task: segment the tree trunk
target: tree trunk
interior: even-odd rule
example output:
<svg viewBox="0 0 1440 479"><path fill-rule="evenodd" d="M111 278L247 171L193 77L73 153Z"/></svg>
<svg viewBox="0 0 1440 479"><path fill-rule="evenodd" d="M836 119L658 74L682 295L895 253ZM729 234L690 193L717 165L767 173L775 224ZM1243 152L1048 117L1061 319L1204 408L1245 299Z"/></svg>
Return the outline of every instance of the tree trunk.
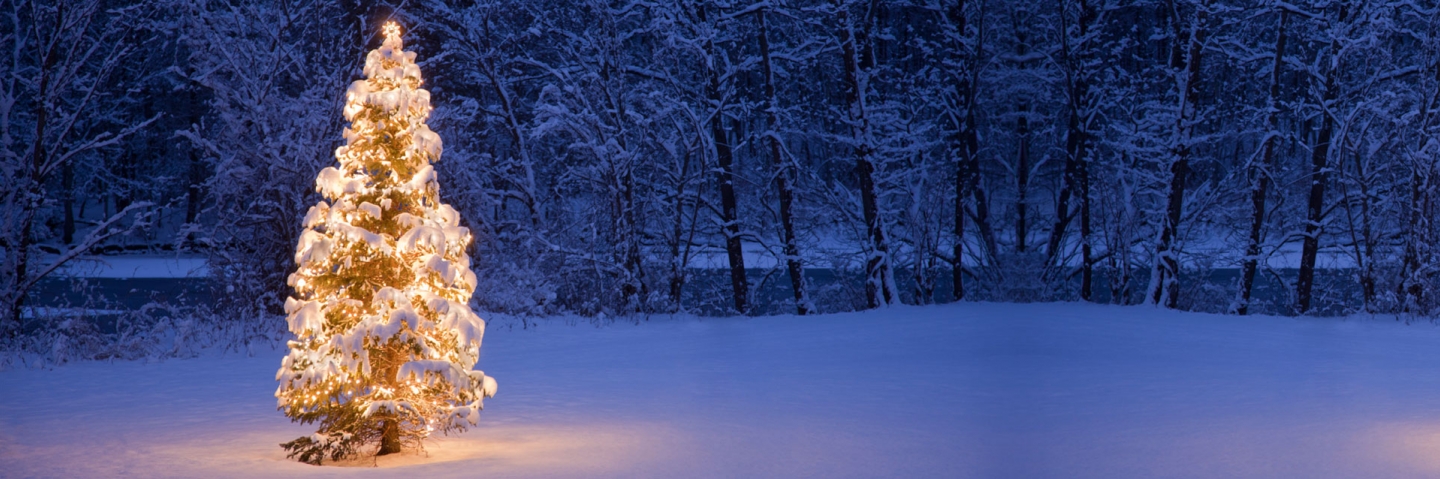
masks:
<svg viewBox="0 0 1440 479"><path fill-rule="evenodd" d="M201 208L202 194L202 184L205 180L204 176L203 165L200 159L200 154L192 149L189 153L187 199L187 206L185 219L185 223L190 224L195 223Z"/></svg>
<svg viewBox="0 0 1440 479"><path fill-rule="evenodd" d="M732 168L733 158L726 134L717 115L712 121L712 134L715 138L718 163L718 181L721 195L723 228L733 293L735 310L741 314L747 313L749 309L747 302L748 290L737 209L737 203L734 190Z"/></svg>
<svg viewBox="0 0 1440 479"><path fill-rule="evenodd" d="M1080 235L1082 255L1080 296L1082 300L1089 302L1092 298L1094 258L1090 241L1092 232L1091 227L1090 166L1091 162L1088 155L1077 155L1082 161L1077 162L1078 198L1080 202ZM1095 20L1098 15L1094 6L1082 0L1080 21L1082 25L1087 25ZM1082 118L1083 134L1081 147L1088 147L1093 138L1088 129L1087 119ZM1086 99L1086 105L1093 105L1093 100L1089 99L1089 79L1085 78L1085 95L1081 97ZM1088 36L1088 25L1083 32ZM1089 59L1088 51L1082 58Z"/></svg>
<svg viewBox="0 0 1440 479"><path fill-rule="evenodd" d="M671 229L672 240L670 244L671 264L669 283L669 297L675 308L680 308L684 286L687 281L686 261L689 249L688 245L682 250L681 245L682 239L685 235L685 192L689 179L690 168L693 157L692 149L687 148L683 154L680 171L675 193L675 208L673 221ZM694 221L690 225L694 228Z"/></svg>
<svg viewBox="0 0 1440 479"><path fill-rule="evenodd" d="M1424 284L1418 279L1422 266L1419 259L1420 249L1428 231L1423 224L1425 193L1428 180L1435 173L1423 174L1414 160L1412 160L1411 186L1408 208L1408 227L1405 232L1405 241L1400 278L1396 293L1401 302L1399 310L1407 312L1419 308L1423 300Z"/></svg>
<svg viewBox="0 0 1440 479"><path fill-rule="evenodd" d="M855 172L857 176L862 202L862 212L867 232L870 254L866 261L866 294L868 306L872 308L893 304L896 300L890 254L879 212L877 188L874 179L876 170L872 158L873 148L865 101L869 78L869 72L874 60L869 31L871 21L868 17L863 19L864 25L860 30L856 30L844 6L839 7L840 39L845 73L844 84L856 161Z"/></svg>
<svg viewBox="0 0 1440 479"><path fill-rule="evenodd" d="M1370 200L1370 188L1360 151L1356 150L1353 158L1355 165L1357 178L1360 187L1361 231L1356 247L1357 265L1359 279L1362 289L1362 300L1367 312L1374 312L1377 281L1374 264L1375 240L1372 214Z"/></svg>
<svg viewBox="0 0 1440 479"><path fill-rule="evenodd" d="M11 292L10 316L16 325L11 334L18 334L22 323L22 314L27 292L21 289L28 275L29 249L32 245L32 235L35 216L42 205L43 189L45 178L43 174L47 160L47 151L44 146L47 133L50 89L50 73L55 67L58 57L57 47L61 42L53 41L44 55L41 64L40 78L37 84L35 132L31 164L22 166L27 170L23 174L21 189L27 190L20 199L24 211L20 212L20 224L15 252L17 259L14 272L15 291ZM55 21L57 36L65 21L65 3L57 4Z"/></svg>
<svg viewBox="0 0 1440 479"><path fill-rule="evenodd" d="M1085 154L1083 140L1079 137L1085 133L1080 131L1078 114L1072 111L1067 122L1067 133L1065 142L1066 154L1061 188L1057 198L1055 213L1055 222L1052 228L1047 242L1046 261L1047 266L1061 266L1060 251L1062 247L1063 237L1074 214L1070 210L1069 202L1073 191L1078 189L1079 176L1078 163L1081 155Z"/></svg>
<svg viewBox="0 0 1440 479"><path fill-rule="evenodd" d="M1094 261L1092 249L1090 242L1091 238L1091 216L1090 186L1088 162L1080 162L1077 168L1077 172L1079 188L1080 212L1080 227L1082 260L1080 297L1084 301L1091 301L1093 284L1093 267Z"/></svg>
<svg viewBox="0 0 1440 479"><path fill-rule="evenodd" d="M387 419L382 422L382 430L380 447L377 456L398 453L402 451L402 444L400 440L400 429L398 420L394 419Z"/></svg>
<svg viewBox="0 0 1440 479"><path fill-rule="evenodd" d="M792 165L783 158L778 129L778 103L773 71L768 31L765 19L765 9L756 11L764 93L762 108L766 113L767 145L772 164L779 202L779 213L782 230L783 251L790 280L797 314L804 315L814 312L814 307L808 297L808 290L803 274L803 265L795 232L793 213L793 182L795 175Z"/></svg>
<svg viewBox="0 0 1440 479"><path fill-rule="evenodd" d="M1165 217L1156 251L1156 259L1152 274L1149 297L1151 303L1174 309L1178 302L1178 292L1179 288L1178 275L1179 268L1178 257L1173 245L1182 214L1184 186L1189 171L1188 152L1185 156L1178 155L1171 165L1168 198Z"/></svg>
<svg viewBox="0 0 1440 479"><path fill-rule="evenodd" d="M1016 131L1019 139L1015 170L1017 194L1015 204L1016 219L1014 224L1015 244L1014 250L1018 253L1026 253L1027 245L1027 192L1029 176L1029 126L1027 116L1029 105L1022 102L1017 108L1020 114L1016 124Z"/></svg>
<svg viewBox="0 0 1440 479"><path fill-rule="evenodd" d="M62 166L62 193L63 212L62 241L67 245L73 244L76 227L75 225L74 202L74 170L72 162L67 161Z"/></svg>
<svg viewBox="0 0 1440 479"><path fill-rule="evenodd" d="M498 69L496 65L497 60L493 57L482 55L478 70L490 81L491 89L500 105L506 129L513 144L513 150L518 157L523 168L523 178L520 183L522 201L529 212L530 229L539 229L541 224L541 212L537 200L534 162L530 154L524 124L520 118L511 90L507 85L506 77Z"/></svg>
<svg viewBox="0 0 1440 479"><path fill-rule="evenodd" d="M614 92L608 91L604 100L608 110L607 115L617 131L613 139L621 153L608 155L610 174L611 213L612 229L610 246L616 254L618 262L622 265L620 275L621 309L632 312L645 311L649 292L645 278L644 265L640 247L641 235L635 197L637 185L634 173L636 159L628 146L623 126L629 116L624 102ZM607 60L599 68L600 83L607 89L615 88L619 66Z"/></svg>
<svg viewBox="0 0 1440 479"><path fill-rule="evenodd" d="M1179 260L1174 245L1183 211L1185 185L1188 180L1189 162L1192 152L1190 144L1193 138L1199 91L1199 76L1206 31L1204 27L1208 5L1199 4L1188 35L1183 34L1184 27L1179 24L1179 11L1172 1L1170 8L1176 38L1171 55L1171 69L1180 80L1179 111L1172 150L1166 210L1157 244L1150 286L1147 296L1148 302L1168 308L1177 308L1179 292Z"/></svg>
<svg viewBox="0 0 1440 479"><path fill-rule="evenodd" d="M952 246L952 295L955 301L962 301L965 296L964 280L965 230L965 169L963 160L957 160L956 165L956 171L954 207L954 242Z"/></svg>
<svg viewBox="0 0 1440 479"><path fill-rule="evenodd" d="M984 210L984 193L978 189L976 179L979 173L977 160L978 140L975 130L974 104L975 100L975 53L981 46L970 43L982 40L977 36L971 37L967 0L956 0L954 4L947 5L943 18L948 24L949 47L954 79L954 100L949 112L950 131L946 138L955 169L954 224L954 242L952 248L952 293L956 302L965 298L964 284L966 245L967 199L973 199L977 210ZM993 248L993 235L985 232L989 225L980 225L976 225L982 229L982 238ZM976 215L984 217L985 213L981 211Z"/></svg>
<svg viewBox="0 0 1440 479"><path fill-rule="evenodd" d="M972 221L979 230L984 251L982 253L988 258L993 260L998 248L994 229L989 220L988 195L980 181L982 173L980 158L978 154L978 136L974 129L975 123L971 112L969 123L971 128L966 135L964 141L969 145L968 150L970 154L966 164L967 182L966 187L970 192L974 203Z"/></svg>
<svg viewBox="0 0 1440 479"><path fill-rule="evenodd" d="M1080 4L1080 15L1076 24L1076 37L1082 40L1081 44L1071 49L1067 14L1062 10L1061 15L1062 29L1061 38L1067 77L1066 94L1069 105L1065 144L1066 154L1062 187L1058 195L1055 212L1055 220L1047 245L1046 266L1059 267L1063 240L1069 224L1076 214L1071 212L1070 201L1073 193L1089 188L1081 188L1082 177L1088 172L1082 173L1083 164L1088 161L1090 138L1085 119L1091 114L1092 105L1089 96L1089 81L1085 67L1088 50L1084 42L1092 41L1087 38L1090 22L1094 21L1096 14L1093 8L1082 0ZM1088 262L1082 258L1082 299L1088 299L1089 295L1083 276L1087 274ZM1079 199L1084 210L1087 199Z"/></svg>
<svg viewBox="0 0 1440 479"><path fill-rule="evenodd" d="M1299 314L1307 313L1312 306L1315 262L1319 246L1319 235L1323 232L1324 198L1329 176L1329 159L1335 125L1333 109L1339 94L1336 78L1340 73L1339 65L1341 45L1338 31L1341 25L1349 21L1350 5L1341 2L1335 19L1330 26L1332 39L1328 49L1328 64L1325 69L1324 88L1320 104L1321 110L1321 120L1311 158L1311 183L1309 193L1301 259L1297 281L1296 309Z"/></svg>
<svg viewBox="0 0 1440 479"><path fill-rule="evenodd" d="M1325 88L1322 99L1322 117L1311 157L1310 186L1307 205L1307 212L1302 243L1302 252L1297 281L1296 312L1304 315L1311 308L1314 279L1315 265L1319 245L1318 240L1322 229L1321 224L1324 212L1324 197L1329 175L1328 162L1334 126L1334 118L1330 111L1337 96L1337 87L1334 77L1338 73L1333 63L1338 60L1331 56L1332 66L1326 71ZM1335 41L1332 45L1332 56L1338 46Z"/></svg>
<svg viewBox="0 0 1440 479"><path fill-rule="evenodd" d="M748 312L748 288L740 232L736 199L733 182L733 154L727 132L723 125L724 99L721 92L721 78L713 40L707 37L703 45L708 81L705 90L707 98L714 109L709 121L717 162L717 180L721 197L721 212L722 228L729 265L735 311L743 315ZM697 9L698 18L703 24L706 20L706 9L702 6Z"/></svg>
<svg viewBox="0 0 1440 479"><path fill-rule="evenodd" d="M639 241L638 220L635 210L634 192L635 188L632 159L626 157L619 176L620 184L619 207L621 240L623 251L623 265L626 276L622 286L622 292L625 298L626 307L638 312L644 310L644 302L648 293L648 287L645 282Z"/></svg>
<svg viewBox="0 0 1440 479"><path fill-rule="evenodd" d="M1266 136L1262 143L1260 163L1252 163L1250 170L1252 185L1251 194L1252 216L1245 256L1242 265L1242 275L1239 287L1239 298L1233 311L1237 315L1247 315L1263 239L1262 235L1267 205L1266 199L1273 180L1271 174L1275 166L1274 162L1276 143L1278 139L1278 115L1280 111L1281 75L1287 39L1288 12L1281 10L1269 88L1269 109L1266 120Z"/></svg>

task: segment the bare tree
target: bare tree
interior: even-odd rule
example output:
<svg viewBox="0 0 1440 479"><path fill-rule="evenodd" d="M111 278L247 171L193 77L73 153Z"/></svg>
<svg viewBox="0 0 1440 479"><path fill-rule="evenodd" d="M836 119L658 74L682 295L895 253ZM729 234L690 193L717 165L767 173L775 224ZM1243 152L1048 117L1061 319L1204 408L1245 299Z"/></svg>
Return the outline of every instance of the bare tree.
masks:
<svg viewBox="0 0 1440 479"><path fill-rule="evenodd" d="M1201 80L1201 62L1207 36L1208 0L1201 0L1187 12L1182 9L1181 0L1169 0L1166 13L1170 20L1171 43L1168 69L1176 81L1176 119L1169 147L1169 166L1168 191L1158 239L1155 248L1155 256L1147 298L1148 303L1174 309L1179 298L1179 259L1175 244L1185 198L1185 190L1195 136Z"/></svg>
<svg viewBox="0 0 1440 479"><path fill-rule="evenodd" d="M980 72L984 38L984 1L955 0L931 6L939 17L940 42L945 52L940 61L941 75L950 90L941 95L944 100L941 112L945 133L947 151L954 165L953 232L951 257L952 275L952 296L958 301L965 297L964 278L966 272L965 259L970 257L980 264L992 263L995 252L995 235L989 223L988 195L979 181L980 170L978 128L976 117L977 76ZM966 221L974 223L979 230L980 246L978 253L966 251L967 240Z"/></svg>
<svg viewBox="0 0 1440 479"><path fill-rule="evenodd" d="M797 315L805 315L815 312L815 306L809 297L795 226L794 210L796 173L796 164L784 146L780 134L780 107L769 27L766 21L766 14L769 7L755 9L755 18L763 87L760 110L764 111L765 131L760 135L764 138L765 148L773 168L772 175L778 198L778 213L781 229L782 253L791 285Z"/></svg>
<svg viewBox="0 0 1440 479"><path fill-rule="evenodd" d="M357 72L364 45L356 42L356 34L370 29L349 21L347 12L331 3L318 1L289 4L282 8L263 2L188 2L172 5L190 56L187 67L176 72L186 80L207 90L211 114L179 133L203 153L215 172L206 185L209 202L205 209L216 217L197 241L210 246L210 269L229 294L217 296L222 306L256 313L278 313L288 290L287 277L293 269L294 242L302 230L298 219L318 199L313 178L322 167L333 162L333 148L340 144L341 116L333 114L344 102L342 92Z"/></svg>
<svg viewBox="0 0 1440 479"><path fill-rule="evenodd" d="M1086 0L1063 3L1059 15L1061 23L1060 46L1060 63L1064 73L1063 88L1067 102L1066 130L1064 143L1065 159L1063 178L1055 209L1055 219L1047 244L1047 265L1056 266L1063 261L1063 241L1070 223L1078 215L1081 253L1080 274L1081 278L1080 297L1087 301L1091 299L1094 261L1090 239L1091 230L1090 215L1089 172L1094 148L1094 128L1100 114L1098 95L1092 92L1092 85L1097 79L1099 65L1095 65L1099 41L1096 37L1098 27L1103 25L1105 9ZM1080 204L1072 211L1070 202L1073 197ZM1070 11L1075 9L1075 18L1072 23Z"/></svg>
<svg viewBox="0 0 1440 479"><path fill-rule="evenodd" d="M0 192L0 246L4 251L0 274L0 300L5 304L0 330L17 331L29 289L64 264L110 238L131 234L147 225L150 202L132 203L90 229L83 239L72 245L73 223L65 230L65 250L58 245L48 248L57 255L46 265L31 267L38 258L36 224L38 215L54 201L48 186L58 173L62 175L62 189L72 188L72 164L85 155L114 146L155 122L157 115L131 122L116 122L98 117L115 105L115 97L128 97L134 93L111 83L112 76L138 47L124 38L140 26L144 6L106 12L101 1L57 2L14 0L3 3L0 34L7 51L0 70L0 152L3 156L3 187Z"/></svg>
<svg viewBox="0 0 1440 479"><path fill-rule="evenodd" d="M724 71L729 58L716 46L716 37L723 26L719 18L724 12L703 2L697 2L693 7L694 22L701 45L701 58L705 75L705 98L708 104L707 115L712 147L715 155L717 183L721 199L720 219L729 269L735 311L745 315L750 309L748 304L749 290L746 275L734 181L734 156L731 141L732 136L725 127L727 104L733 100L733 87L729 84L733 76ZM716 10L707 13L707 6Z"/></svg>
<svg viewBox="0 0 1440 479"><path fill-rule="evenodd" d="M1258 158L1252 157L1248 169L1251 186L1249 195L1252 208L1251 220L1243 259L1238 298L1231 311L1239 315L1246 315L1250 305L1254 281L1261 250L1269 195L1274 173L1277 144L1280 140L1279 118L1282 108L1280 101L1282 76L1288 32L1287 26L1290 14L1282 9L1276 9L1278 20L1267 93L1268 98L1261 149Z"/></svg>
<svg viewBox="0 0 1440 479"><path fill-rule="evenodd" d="M1440 238L1440 226L1434 219L1440 212L1440 151L1440 9L1402 9L1401 14L1424 26L1413 30L1419 37L1422 51L1431 52L1424 56L1425 62L1418 78L1416 107L1420 122L1413 136L1397 143L1404 145L1402 166L1409 170L1409 185L1401 218L1403 250L1399 267L1399 280L1395 286L1399 311L1424 314L1433 312L1435 305L1434 291L1436 287L1433 279L1440 266L1434 245Z"/></svg>
<svg viewBox="0 0 1440 479"><path fill-rule="evenodd" d="M874 160L875 147L867 100L871 86L871 70L874 66L875 56L872 34L873 15L878 7L877 0L855 5L838 1L834 5L844 74L843 89L847 108L845 122L850 130L850 140L855 160L855 167L866 233L868 256L865 261L867 303L871 308L890 305L899 301L896 291L890 248L886 236L883 219L880 215L879 195L875 179L876 168ZM858 6L859 18L853 18L850 10Z"/></svg>

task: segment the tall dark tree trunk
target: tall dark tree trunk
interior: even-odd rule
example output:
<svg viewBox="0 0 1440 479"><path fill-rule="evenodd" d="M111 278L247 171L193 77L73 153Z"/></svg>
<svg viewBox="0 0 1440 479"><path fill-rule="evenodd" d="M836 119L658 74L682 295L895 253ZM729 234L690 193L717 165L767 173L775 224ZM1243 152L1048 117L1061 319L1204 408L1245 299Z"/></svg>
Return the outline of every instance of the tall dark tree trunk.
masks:
<svg viewBox="0 0 1440 479"><path fill-rule="evenodd" d="M1308 312L1312 305L1315 265L1319 244L1319 236L1322 232L1325 193L1329 178L1329 159L1335 120L1331 110L1338 96L1338 86L1335 78L1338 74L1338 55L1340 46L1338 40L1332 40L1328 54L1329 64L1325 70L1324 89L1321 100L1321 119L1311 157L1310 185L1306 212L1301 259L1296 286L1296 313L1303 314ZM1341 22L1347 7L1341 6Z"/></svg>
<svg viewBox="0 0 1440 479"><path fill-rule="evenodd" d="M1027 217L1028 209L1027 198L1030 164L1029 152L1030 132L1027 115L1029 110L1029 105L1022 102L1018 109L1020 115L1016 123L1016 131L1018 138L1018 147L1015 170L1017 194L1014 207L1016 215L1014 226L1015 244L1014 248L1017 253L1024 253L1027 249Z"/></svg>
<svg viewBox="0 0 1440 479"><path fill-rule="evenodd" d="M1090 60L1093 56L1094 48L1088 43L1096 40L1089 38L1089 25L1098 21L1099 14L1095 6L1086 0L1081 0L1078 24L1084 48L1078 55L1082 63L1076 68L1083 74L1078 77L1076 111L1085 111L1086 114L1077 119L1079 137L1073 157L1077 159L1076 163L1075 176L1078 200L1080 204L1081 279L1080 296L1083 301L1092 300L1094 261L1092 247L1090 179L1090 148L1093 137L1089 129L1090 125L1089 109L1095 107L1095 99L1091 98L1089 72L1083 62Z"/></svg>
<svg viewBox="0 0 1440 479"><path fill-rule="evenodd" d="M947 137L948 148L955 168L954 225L954 236L952 248L952 294L956 301L963 300L966 293L964 284L967 235L966 231L967 217L973 216L984 246L989 250L971 256L982 257L994 251L994 236L988 224L988 208L985 201L985 193L979 187L978 140L974 110L975 104L975 72L983 35L972 34L972 29L978 33L983 27L983 18L976 18L973 27L968 9L972 2L965 0L956 0L946 5L943 12L949 52L949 73L953 82L953 102L948 112L949 131ZM974 203L973 213L967 201Z"/></svg>
<svg viewBox="0 0 1440 479"><path fill-rule="evenodd" d="M121 151L119 158L119 164L111 169L119 183L113 186L115 191L112 195L115 206L117 212L123 210L135 201L135 191L134 186L137 179L137 155L127 147Z"/></svg>
<svg viewBox="0 0 1440 479"><path fill-rule="evenodd" d="M741 240L736 198L733 183L733 154L728 133L723 127L725 100L722 96L721 73L713 39L707 37L703 45L708 80L705 90L707 99L714 109L709 121L717 162L717 180L721 197L721 212L722 228L729 265L735 311L744 314L748 311L748 288ZM701 5L695 10L702 25L706 21L706 9Z"/></svg>
<svg viewBox="0 0 1440 479"><path fill-rule="evenodd" d="M626 275L621 288L627 307L637 312L645 309L644 303L648 294L648 286L645 281L640 246L638 219L635 209L635 194L636 184L633 171L633 159L625 158L618 179L620 183L619 208L621 244L623 251L623 267Z"/></svg>
<svg viewBox="0 0 1440 479"><path fill-rule="evenodd" d="M1239 298L1235 305L1233 312L1239 315L1247 315L1263 239L1262 235L1267 207L1267 199L1272 182L1276 144L1278 140L1278 116L1280 111L1281 77L1284 63L1283 59L1287 41L1288 12L1281 10L1274 52L1274 57L1268 94L1269 108L1266 120L1266 136L1262 143L1259 163L1253 162L1250 166L1252 215L1245 255L1242 265L1242 275L1239 287Z"/></svg>
<svg viewBox="0 0 1440 479"><path fill-rule="evenodd" d="M10 305L10 316L16 324L11 334L18 334L27 292L19 288L26 282L29 271L29 249L32 245L32 238L34 219L42 204L42 191L45 182L44 171L48 158L45 143L49 118L50 74L58 60L58 47L61 42L53 41L42 57L40 75L35 102L36 114L34 143L31 148L31 163L23 166L21 189L26 190L20 200L24 209L20 214L18 237L15 252L17 259L14 274L16 289ZM57 34L65 23L65 4L62 2L56 5L55 27Z"/></svg>
<svg viewBox="0 0 1440 479"><path fill-rule="evenodd" d="M1151 303L1174 309L1177 305L1179 287L1178 274L1179 268L1178 255L1173 249L1178 226L1181 219L1183 207L1184 185L1189 172L1188 154L1174 160L1171 165L1166 211L1156 252L1155 268L1152 272L1152 284L1149 297Z"/></svg>
<svg viewBox="0 0 1440 479"><path fill-rule="evenodd" d="M188 183L186 199L187 203L185 223L194 225L201 209L202 193L202 185L205 180L204 175L204 169L199 153L192 148L188 155Z"/></svg>
<svg viewBox="0 0 1440 479"><path fill-rule="evenodd" d="M974 115L972 111L967 122L971 127L967 132L963 140L968 146L969 158L964 160L966 177L965 186L970 193L973 203L972 222L979 231L984 250L982 253L984 257L993 259L998 250L996 235L990 220L989 196L981 181L982 171L980 156L976 153L978 149L978 136L975 130Z"/></svg>
<svg viewBox="0 0 1440 479"><path fill-rule="evenodd" d="M1082 261L1080 297L1083 301L1092 301L1093 279L1093 266L1095 261L1090 241L1092 237L1091 222L1091 211L1089 161L1078 164L1077 171L1079 190L1078 194L1080 202L1080 226Z"/></svg>
<svg viewBox="0 0 1440 479"><path fill-rule="evenodd" d="M861 19L862 26L857 30L845 6L837 1L840 41L844 66L844 87L848 110L848 120L854 142L855 167L862 203L862 213L866 226L870 255L866 262L866 293L868 306L872 308L894 304L898 299L894 290L895 284L888 245L879 211L877 187L874 180L876 169L872 157L874 149L866 102L870 70L873 66L874 56L869 30L873 20L868 14ZM867 11L874 12L877 3L873 0Z"/></svg>
<svg viewBox="0 0 1440 479"><path fill-rule="evenodd" d="M1067 120L1067 133L1065 142L1066 154L1061 190L1057 196L1055 218L1047 243L1046 256L1048 266L1059 266L1064 236L1070 222L1076 214L1071 211L1070 202L1073 191L1078 190L1079 176L1079 162L1083 161L1080 156L1086 153L1081 136L1086 133L1080 131L1078 115L1072 112Z"/></svg>
<svg viewBox="0 0 1440 479"><path fill-rule="evenodd" d="M1419 307L1424 299L1424 283L1416 277L1423 266L1420 261L1420 250L1426 234L1422 229L1425 222L1423 218L1426 192L1430 177L1434 176L1434 170L1422 172L1418 165L1412 165L1410 196L1407 207L1408 225L1405 234L1405 242L1402 259L1402 269L1396 293L1401 300L1400 310L1408 312Z"/></svg>
<svg viewBox="0 0 1440 479"><path fill-rule="evenodd" d="M766 145L771 159L778 197L783 247L787 270L791 283L797 315L805 315L814 312L814 307L808 296L808 289L803 275L804 271L796 237L793 214L794 191L793 186L795 175L793 164L784 159L779 134L778 98L775 85L768 31L765 18L765 8L756 12L763 82L762 110L766 112Z"/></svg>
<svg viewBox="0 0 1440 479"><path fill-rule="evenodd" d="M966 235L965 231L966 215L966 199L965 195L968 171L966 167L967 163L961 158L956 156L956 167L955 192L954 205L954 242L952 246L952 294L955 301L961 301L965 298L964 277L965 270L964 265Z"/></svg>
<svg viewBox="0 0 1440 479"><path fill-rule="evenodd" d="M712 121L712 135L715 136L718 164L717 178L721 195L723 229L730 270L730 275L736 311L743 314L750 310L747 303L748 289L740 232L736 198L734 192L732 167L733 157L726 135L717 118Z"/></svg>
<svg viewBox="0 0 1440 479"><path fill-rule="evenodd" d="M1030 98L1021 96L1016 105L1016 114L1015 131L1017 146L1014 167L1016 194L1014 206L1015 212L1014 225L1014 252L1025 253L1028 248L1029 211L1028 202L1028 188L1030 179L1031 161L1031 127L1029 119L1032 107ZM1019 19L1012 17L1013 29L1015 33L1015 45L1014 58L1019 59L1018 68L1025 69L1030 62L1031 46L1029 42L1029 32L1025 29L1029 26Z"/></svg>
<svg viewBox="0 0 1440 479"><path fill-rule="evenodd" d="M984 172L979 152L978 127L975 111L978 89L976 76L979 68L979 58L971 58L968 64L969 70L963 81L957 84L957 95L966 100L964 115L960 120L962 129L957 141L963 145L965 155L959 157L957 169L964 174L964 181L957 179L969 194L972 204L967 213L974 226L979 232L982 247L981 256L992 264L999 252L999 248L996 231L990 220L990 197L982 180ZM984 15L977 15L974 19L976 33L974 39L973 55L978 56L983 49L983 42L986 35L983 28ZM957 199L957 206L962 206Z"/></svg>
<svg viewBox="0 0 1440 479"><path fill-rule="evenodd" d="M669 296L672 303L677 307L681 306L683 289L688 277L685 259L689 257L689 249L688 242L684 241L685 233L685 210L686 202L685 185L689 183L690 168L694 155L691 149L687 148L683 154L675 196L675 208L671 231L673 240L670 244L671 268L669 275ZM696 224L693 220L690 224L692 232ZM682 251L682 242L688 243Z"/></svg>
<svg viewBox="0 0 1440 479"><path fill-rule="evenodd" d="M1089 92L1090 86L1086 62L1088 58L1089 27L1097 15L1095 9L1084 0L1079 0L1079 16L1075 25L1076 37L1082 42L1072 48L1068 16L1063 7L1061 12L1062 32L1061 39L1066 71L1066 96L1069 104L1068 109L1065 148L1066 154L1062 186L1057 198L1055 213L1056 218L1047 243L1047 266L1060 267L1064 236L1070 223L1079 212L1071 212L1070 200L1073 194L1079 194L1080 210L1088 210L1088 183L1088 171L1085 165L1088 161L1091 141L1087 123L1093 107ZM1082 280L1081 297L1087 301L1090 297L1088 280L1090 265L1088 254L1082 251ZM1081 226L1082 250L1086 248L1085 244L1088 237L1088 226Z"/></svg>
<svg viewBox="0 0 1440 479"><path fill-rule="evenodd" d="M1357 148L1352 156L1355 167L1356 180L1360 189L1358 197L1360 204L1360 232L1358 237L1352 236L1352 242L1357 263L1357 274L1361 288L1363 305L1367 312L1374 312L1377 282L1374 263L1375 247L1374 223L1371 206L1371 188L1361 153ZM1347 192L1346 207L1348 216L1350 201ZM1351 230L1353 236L1354 228L1352 219Z"/></svg>
<svg viewBox="0 0 1440 479"><path fill-rule="evenodd" d="M1147 296L1148 302L1168 308L1177 308L1179 292L1179 260L1175 245L1183 210L1185 187L1190 170L1189 161L1191 157L1199 93L1199 78L1203 48L1206 36L1205 24L1208 17L1208 2L1199 3L1188 31L1181 23L1178 6L1172 0L1170 7L1172 31L1176 34L1172 44L1170 68L1181 79L1179 91L1179 114L1176 122L1165 213L1156 249L1150 287Z"/></svg>
<svg viewBox="0 0 1440 479"><path fill-rule="evenodd" d="M62 241L67 245L73 244L76 228L75 224L74 203L75 196L74 191L74 168L72 162L67 161L62 166L62 190L61 194L63 206Z"/></svg>

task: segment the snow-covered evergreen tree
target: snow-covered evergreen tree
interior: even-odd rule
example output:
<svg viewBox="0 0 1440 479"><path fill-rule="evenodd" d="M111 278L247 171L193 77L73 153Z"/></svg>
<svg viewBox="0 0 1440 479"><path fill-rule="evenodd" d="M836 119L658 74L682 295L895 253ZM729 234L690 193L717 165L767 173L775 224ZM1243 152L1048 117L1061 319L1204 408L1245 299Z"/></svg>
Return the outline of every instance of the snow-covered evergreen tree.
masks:
<svg viewBox="0 0 1440 479"><path fill-rule="evenodd" d="M348 90L344 114L351 125L343 132L347 143L335 151L340 165L320 171L316 188L326 198L307 213L295 255L298 271L288 279L296 294L286 302L289 328L296 335L278 373L278 407L296 422L320 424L317 433L282 444L291 456L312 464L356 455L364 445L378 443L377 455L416 446L433 431L461 431L477 422L483 399L494 395L497 383L472 367L477 361L485 323L467 306L477 282L465 250L472 238L454 209L440 201L432 163L441 157L441 139L424 124L432 109L413 52L404 52L398 25L386 24L384 45L368 54L364 70L367 79L354 82Z"/></svg>

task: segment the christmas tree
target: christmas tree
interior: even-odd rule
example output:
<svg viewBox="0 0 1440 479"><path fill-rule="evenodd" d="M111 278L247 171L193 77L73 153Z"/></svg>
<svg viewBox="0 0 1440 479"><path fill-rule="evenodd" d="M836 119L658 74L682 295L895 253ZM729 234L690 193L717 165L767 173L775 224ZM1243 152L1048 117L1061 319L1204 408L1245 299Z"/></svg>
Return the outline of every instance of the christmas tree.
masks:
<svg viewBox="0 0 1440 479"><path fill-rule="evenodd" d="M299 269L288 279L296 294L286 301L288 327L295 337L277 375L278 408L296 422L320 424L317 433L282 444L291 457L312 464L354 456L369 444L378 444L377 456L416 447L433 431L461 431L477 422L483 399L495 395L495 381L472 368L477 361L485 323L467 306L477 284L465 251L472 238L454 209L440 201L432 163L441 157L441 139L424 124L432 109L413 52L404 51L397 24L384 26L385 42L366 56L365 78L349 86L344 114L350 125L344 132L346 144L336 150L338 165L319 172L316 189L326 198L308 211L294 257Z"/></svg>

